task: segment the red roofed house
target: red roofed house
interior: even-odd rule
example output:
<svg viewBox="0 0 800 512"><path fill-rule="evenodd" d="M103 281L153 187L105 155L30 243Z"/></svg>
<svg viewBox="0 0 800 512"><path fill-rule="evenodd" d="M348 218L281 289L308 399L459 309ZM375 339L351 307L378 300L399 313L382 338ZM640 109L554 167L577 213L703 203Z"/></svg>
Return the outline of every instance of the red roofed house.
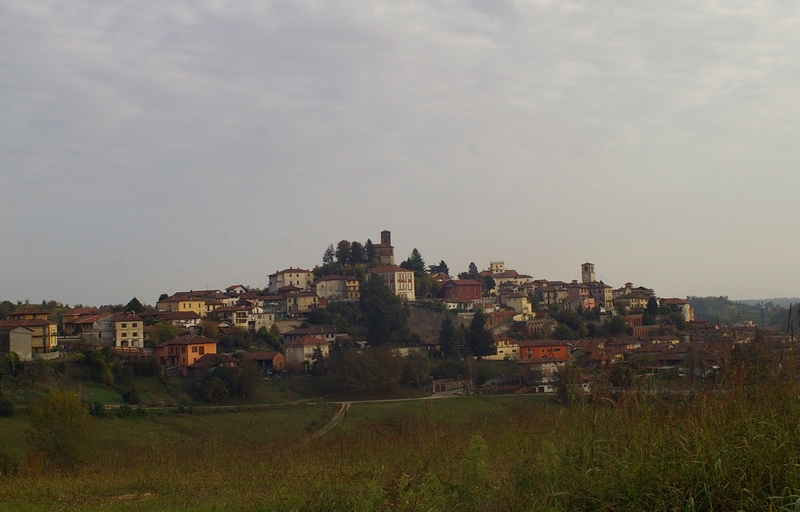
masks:
<svg viewBox="0 0 800 512"><path fill-rule="evenodd" d="M141 318L130 312L125 313L118 313L114 315L114 346L125 348L144 348L144 337L143 322Z"/></svg>
<svg viewBox="0 0 800 512"><path fill-rule="evenodd" d="M551 360L566 361L569 356L567 348L567 344L561 341L548 340L542 341L524 341L519 343L519 352L521 360L546 358Z"/></svg>
<svg viewBox="0 0 800 512"><path fill-rule="evenodd" d="M37 309L18 309L8 314L9 319L4 321L0 322L0 327L24 327L32 331L31 336L31 349L34 354L46 353L55 349L57 345L57 325L47 319L48 312Z"/></svg>
<svg viewBox="0 0 800 512"><path fill-rule="evenodd" d="M695 318L693 309L689 301L677 298L663 298L659 300L659 306L668 306L672 310L680 311L683 317L686 322L692 322Z"/></svg>
<svg viewBox="0 0 800 512"><path fill-rule="evenodd" d="M251 360L256 362L264 372L271 370L278 371L282 371L286 363L286 359L284 355L279 352L273 351L260 351L256 352L247 352L244 356L246 360Z"/></svg>
<svg viewBox="0 0 800 512"><path fill-rule="evenodd" d="M181 367L181 372L185 373L187 367L195 363L205 354L217 354L217 341L199 335L189 334L159 344L156 348L156 355L162 364L173 367L177 366Z"/></svg>
<svg viewBox="0 0 800 512"><path fill-rule="evenodd" d="M295 286L301 290L310 291L312 283L314 279L313 272L304 269L290 268L270 274L268 277L269 281L268 290L270 294L278 293L278 290L287 286Z"/></svg>

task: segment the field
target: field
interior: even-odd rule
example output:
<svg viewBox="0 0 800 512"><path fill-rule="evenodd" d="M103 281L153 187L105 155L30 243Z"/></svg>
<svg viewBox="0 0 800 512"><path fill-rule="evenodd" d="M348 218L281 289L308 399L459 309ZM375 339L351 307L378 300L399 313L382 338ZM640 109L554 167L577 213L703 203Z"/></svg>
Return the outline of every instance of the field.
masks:
<svg viewBox="0 0 800 512"><path fill-rule="evenodd" d="M413 401L354 403L341 423L320 438L311 436L337 411L338 405L321 403L278 405L260 410L206 414L151 413L144 419L99 418L96 436L85 441L90 458L74 468L53 468L24 452L25 413L0 421L1 450L0 509L10 510L510 510L796 510L800 501L800 388L791 382L677 397L633 394L610 400L560 406L541 396L467 397Z"/></svg>

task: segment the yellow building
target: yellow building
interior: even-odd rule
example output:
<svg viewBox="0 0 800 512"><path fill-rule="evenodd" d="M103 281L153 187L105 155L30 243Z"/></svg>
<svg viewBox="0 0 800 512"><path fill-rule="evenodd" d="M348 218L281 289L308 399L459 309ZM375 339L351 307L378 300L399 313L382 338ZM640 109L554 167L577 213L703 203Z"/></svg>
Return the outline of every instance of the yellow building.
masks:
<svg viewBox="0 0 800 512"><path fill-rule="evenodd" d="M0 325L7 327L24 327L31 330L31 347L33 354L38 354L50 352L57 347L57 324L48 320L48 312L37 309L21 309L8 314L9 320L0 323Z"/></svg>
<svg viewBox="0 0 800 512"><path fill-rule="evenodd" d="M144 348L144 338L143 323L140 317L134 314L126 313L114 314L114 343L115 347L131 348Z"/></svg>

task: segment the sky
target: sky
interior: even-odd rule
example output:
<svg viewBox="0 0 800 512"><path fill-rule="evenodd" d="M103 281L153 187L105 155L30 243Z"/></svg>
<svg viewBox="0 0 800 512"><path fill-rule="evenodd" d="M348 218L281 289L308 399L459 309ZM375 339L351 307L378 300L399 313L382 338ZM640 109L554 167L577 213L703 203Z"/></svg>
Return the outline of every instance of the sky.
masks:
<svg viewBox="0 0 800 512"><path fill-rule="evenodd" d="M149 0L0 2L0 300L56 300L68 304L155 303L160 294L241 284L264 288L270 273L290 267L314 268L329 244L343 240L379 242L381 230L390 230L398 262L417 248L429 265L444 259L453 274L466 270L471 261L484 270L493 259L536 279L579 280L581 263L594 262L598 278L616 288L628 282L653 288L659 297L716 296L744 299L800 296L798 200L800 187L800 6L797 2L693 1L337 1Z"/></svg>

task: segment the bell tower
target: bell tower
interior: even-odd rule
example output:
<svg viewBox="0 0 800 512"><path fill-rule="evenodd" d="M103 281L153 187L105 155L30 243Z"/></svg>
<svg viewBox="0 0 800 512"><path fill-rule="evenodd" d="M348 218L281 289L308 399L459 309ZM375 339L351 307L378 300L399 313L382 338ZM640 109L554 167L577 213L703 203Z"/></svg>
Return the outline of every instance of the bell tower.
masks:
<svg viewBox="0 0 800 512"><path fill-rule="evenodd" d="M581 265L581 269L582 283L590 283L595 282L595 277L594 264L588 262Z"/></svg>

